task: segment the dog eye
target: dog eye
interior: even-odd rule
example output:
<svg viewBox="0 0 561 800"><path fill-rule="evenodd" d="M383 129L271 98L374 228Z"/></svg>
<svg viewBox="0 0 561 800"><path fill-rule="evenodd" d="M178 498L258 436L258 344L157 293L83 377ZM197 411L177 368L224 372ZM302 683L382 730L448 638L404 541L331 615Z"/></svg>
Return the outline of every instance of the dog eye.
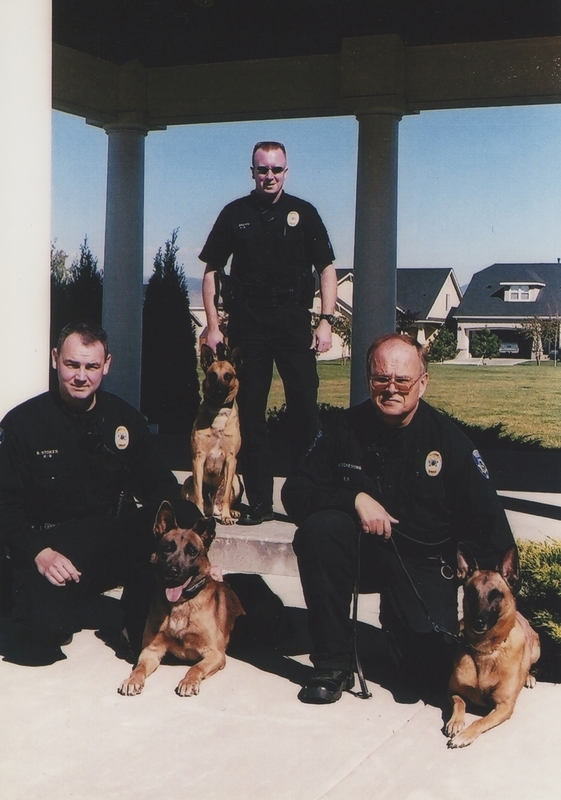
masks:
<svg viewBox="0 0 561 800"><path fill-rule="evenodd" d="M199 551L198 550L193 544L188 544L185 549L186 553L189 557L193 558L197 556Z"/></svg>
<svg viewBox="0 0 561 800"><path fill-rule="evenodd" d="M223 375L223 379L225 383L230 383L234 377L232 373L226 373Z"/></svg>
<svg viewBox="0 0 561 800"><path fill-rule="evenodd" d="M501 600L503 596L503 594L500 590L496 589L494 589L489 593L488 600L491 603Z"/></svg>
<svg viewBox="0 0 561 800"><path fill-rule="evenodd" d="M165 542L162 546L162 550L163 552L168 554L173 553L177 548L177 544L173 541L167 541L169 542Z"/></svg>

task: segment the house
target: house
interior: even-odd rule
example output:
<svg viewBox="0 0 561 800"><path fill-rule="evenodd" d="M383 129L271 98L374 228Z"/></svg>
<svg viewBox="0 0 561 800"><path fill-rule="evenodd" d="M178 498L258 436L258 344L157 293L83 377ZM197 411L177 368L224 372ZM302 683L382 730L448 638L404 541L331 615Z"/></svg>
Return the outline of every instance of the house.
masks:
<svg viewBox="0 0 561 800"><path fill-rule="evenodd" d="M502 356L514 355L520 358L531 358L532 343L522 332L519 325L525 319L537 316L547 318L561 314L561 263L540 263L536 264L494 264L474 274L454 316L458 326L458 358L471 358L471 339L473 332L487 327L501 339Z"/></svg>
<svg viewBox="0 0 561 800"><path fill-rule="evenodd" d="M397 310L405 314L410 312L412 316L411 323L407 329L421 344L425 344L438 330L450 316L453 310L460 304L462 293L453 270L449 268L398 268L397 273ZM338 292L335 313L352 320L353 286L353 269L337 269ZM339 337L334 333L332 350L318 357L323 360L346 356L346 354ZM319 313L320 306L319 291L316 292L313 309L314 313Z"/></svg>
<svg viewBox="0 0 561 800"><path fill-rule="evenodd" d="M406 330L423 345L430 340L451 315L454 309L458 307L462 298L462 293L453 270L449 268L398 268L397 273L397 310L405 314L411 312L414 318Z"/></svg>

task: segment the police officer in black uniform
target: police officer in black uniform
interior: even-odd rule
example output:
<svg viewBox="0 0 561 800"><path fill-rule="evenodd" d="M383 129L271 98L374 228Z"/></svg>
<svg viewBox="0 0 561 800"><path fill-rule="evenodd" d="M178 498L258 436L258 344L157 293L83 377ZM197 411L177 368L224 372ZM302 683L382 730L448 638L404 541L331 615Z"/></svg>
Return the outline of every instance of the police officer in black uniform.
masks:
<svg viewBox="0 0 561 800"><path fill-rule="evenodd" d="M193 504L181 500L177 480L159 459L152 436L142 415L122 399L99 388L111 362L104 329L81 322L64 328L51 358L58 375L58 390L41 394L12 409L0 423L0 527L3 547L7 549L13 574L13 600L12 619L18 624L20 635L20 658L26 663L50 663L64 657L59 647L81 628L91 597L124 582L123 605L125 623L134 651L139 649L151 591L145 568L153 548L152 526L160 500L172 500L185 525L191 524L201 515Z"/></svg>
<svg viewBox="0 0 561 800"><path fill-rule="evenodd" d="M334 256L327 232L317 211L310 203L285 193L283 187L287 171L285 147L277 142L258 142L254 148L251 169L256 188L250 194L227 205L220 214L199 257L207 264L203 281L203 297L208 323L207 344L214 349L222 338L216 304L216 276L224 277L224 268L232 255L227 293L223 291L229 316L228 341L231 348L240 346L242 359L238 400L241 426L245 485L251 510L238 521L243 525L254 525L273 518L273 478L265 415L274 362L283 381L293 457L295 462L312 442L318 430L317 403L318 380L315 355L331 348L331 330L337 290L336 274L332 263ZM318 272L322 305L319 325L312 334L310 312L315 289L312 267Z"/></svg>
<svg viewBox="0 0 561 800"><path fill-rule="evenodd" d="M442 690L451 674L454 640L458 624L456 568L456 549L459 541L466 543L482 568L494 569L514 539L481 455L452 422L422 400L428 379L422 348L413 338L392 333L377 340L368 350L366 363L371 399L340 413L283 487L282 500L289 514L300 524L293 541L308 611L308 627L315 651L310 655L315 668L314 676L298 695L303 703L330 703L339 699L343 690L353 688L349 610L357 568L358 545L360 549L360 590L381 592L380 621L403 675L417 689Z"/></svg>

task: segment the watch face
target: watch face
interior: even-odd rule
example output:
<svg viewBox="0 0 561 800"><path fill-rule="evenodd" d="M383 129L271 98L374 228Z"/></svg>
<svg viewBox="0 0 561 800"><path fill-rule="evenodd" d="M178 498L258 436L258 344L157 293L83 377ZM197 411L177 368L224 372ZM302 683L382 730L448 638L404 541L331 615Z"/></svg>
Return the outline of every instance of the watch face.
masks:
<svg viewBox="0 0 561 800"><path fill-rule="evenodd" d="M324 319L325 320L331 325L335 322L335 318L334 315L328 314L322 314L321 316L320 314L320 319Z"/></svg>

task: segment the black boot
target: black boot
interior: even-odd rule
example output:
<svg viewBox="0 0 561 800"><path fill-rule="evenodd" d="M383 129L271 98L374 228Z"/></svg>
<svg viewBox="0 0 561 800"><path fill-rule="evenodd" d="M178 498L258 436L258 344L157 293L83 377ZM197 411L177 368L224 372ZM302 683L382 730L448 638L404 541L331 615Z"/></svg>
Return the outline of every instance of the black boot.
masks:
<svg viewBox="0 0 561 800"><path fill-rule="evenodd" d="M348 691L352 689L354 685L354 675L353 671L324 668L315 669L312 679L302 689L298 694L298 698L302 703L319 704L333 703L340 699L343 691Z"/></svg>

